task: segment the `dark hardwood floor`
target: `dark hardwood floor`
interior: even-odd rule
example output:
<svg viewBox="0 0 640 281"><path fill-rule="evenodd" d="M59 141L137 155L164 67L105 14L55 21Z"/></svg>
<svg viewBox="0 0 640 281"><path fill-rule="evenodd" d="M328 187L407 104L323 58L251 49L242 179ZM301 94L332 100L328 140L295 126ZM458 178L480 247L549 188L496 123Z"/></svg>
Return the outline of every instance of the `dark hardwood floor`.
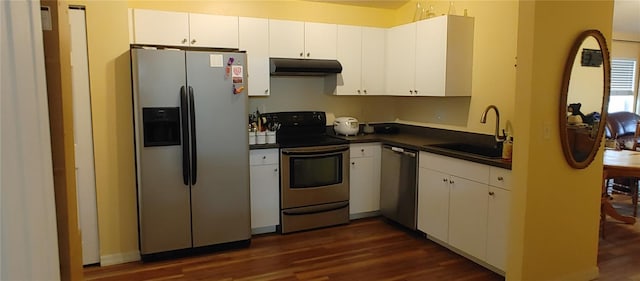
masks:
<svg viewBox="0 0 640 281"><path fill-rule="evenodd" d="M598 264L600 273L598 280L635 281L640 280L640 221L633 225L624 224L616 221L608 217L605 223L605 238L601 238L599 244ZM613 195L612 205L623 215L632 215L632 206L630 197L622 195Z"/></svg>
<svg viewBox="0 0 640 281"><path fill-rule="evenodd" d="M134 262L125 264L103 267L94 266L85 268L85 280L504 280L504 278L428 240L413 233L404 231L380 218L371 218L354 221L347 225L284 235L271 234L254 237L249 248L231 250L204 255L150 263Z"/></svg>
<svg viewBox="0 0 640 281"><path fill-rule="evenodd" d="M148 263L137 262L103 267L91 266L84 269L85 280L368 280L504 280L504 278L414 233L404 231L380 218L369 218L355 221L347 225L284 235L276 234L261 235L252 238L251 247L191 257ZM640 280L640 223L627 225L616 222L609 218L606 222L606 239L600 239L598 261L600 276L597 280ZM628 197L614 196L613 205L624 214L630 214L632 208Z"/></svg>

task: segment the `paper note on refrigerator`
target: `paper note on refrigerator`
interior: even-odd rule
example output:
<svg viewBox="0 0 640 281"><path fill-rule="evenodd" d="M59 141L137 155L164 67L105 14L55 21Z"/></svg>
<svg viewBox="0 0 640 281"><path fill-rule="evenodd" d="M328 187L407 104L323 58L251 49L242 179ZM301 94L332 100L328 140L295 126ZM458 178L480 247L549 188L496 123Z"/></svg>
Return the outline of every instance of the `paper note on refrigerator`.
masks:
<svg viewBox="0 0 640 281"><path fill-rule="evenodd" d="M219 54L211 54L210 57L210 67L223 67L223 55Z"/></svg>

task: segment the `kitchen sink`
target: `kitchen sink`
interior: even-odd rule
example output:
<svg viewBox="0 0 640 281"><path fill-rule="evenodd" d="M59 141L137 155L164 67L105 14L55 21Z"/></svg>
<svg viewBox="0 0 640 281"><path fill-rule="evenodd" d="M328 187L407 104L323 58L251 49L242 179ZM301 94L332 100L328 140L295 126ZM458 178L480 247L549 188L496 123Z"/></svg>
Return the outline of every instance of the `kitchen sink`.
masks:
<svg viewBox="0 0 640 281"><path fill-rule="evenodd" d="M501 143L496 146L487 146L465 143L443 143L441 144L436 144L424 145L427 147L431 147L454 151L459 152L467 153L489 158L502 158L502 147Z"/></svg>

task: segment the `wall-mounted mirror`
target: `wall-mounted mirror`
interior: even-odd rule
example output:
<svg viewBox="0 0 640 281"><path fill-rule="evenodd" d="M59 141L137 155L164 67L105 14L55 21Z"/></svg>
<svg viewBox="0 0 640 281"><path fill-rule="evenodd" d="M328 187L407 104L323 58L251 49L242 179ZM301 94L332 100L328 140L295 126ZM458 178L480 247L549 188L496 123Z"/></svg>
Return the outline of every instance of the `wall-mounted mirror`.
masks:
<svg viewBox="0 0 640 281"><path fill-rule="evenodd" d="M605 38L599 30L588 30L581 33L573 44L565 65L560 101L560 134L565 157L569 165L575 168L580 169L587 167L593 160L599 148L604 131L609 97L610 71L609 54Z"/></svg>

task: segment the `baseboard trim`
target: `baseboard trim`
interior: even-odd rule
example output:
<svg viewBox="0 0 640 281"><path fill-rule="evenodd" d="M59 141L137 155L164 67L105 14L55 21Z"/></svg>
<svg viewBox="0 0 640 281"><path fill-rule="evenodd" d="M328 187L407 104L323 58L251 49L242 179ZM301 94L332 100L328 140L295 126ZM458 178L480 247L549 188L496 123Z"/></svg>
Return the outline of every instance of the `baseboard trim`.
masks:
<svg viewBox="0 0 640 281"><path fill-rule="evenodd" d="M587 280L594 280L598 278L599 276L599 269L596 265L594 267L580 271L574 272L571 273L563 276L552 279L552 281L556 281Z"/></svg>
<svg viewBox="0 0 640 281"><path fill-rule="evenodd" d="M109 255L101 256L100 259L100 266L106 266L124 263L130 262L137 261L141 260L140 252L138 251L134 251L132 252L124 253L120 253Z"/></svg>

